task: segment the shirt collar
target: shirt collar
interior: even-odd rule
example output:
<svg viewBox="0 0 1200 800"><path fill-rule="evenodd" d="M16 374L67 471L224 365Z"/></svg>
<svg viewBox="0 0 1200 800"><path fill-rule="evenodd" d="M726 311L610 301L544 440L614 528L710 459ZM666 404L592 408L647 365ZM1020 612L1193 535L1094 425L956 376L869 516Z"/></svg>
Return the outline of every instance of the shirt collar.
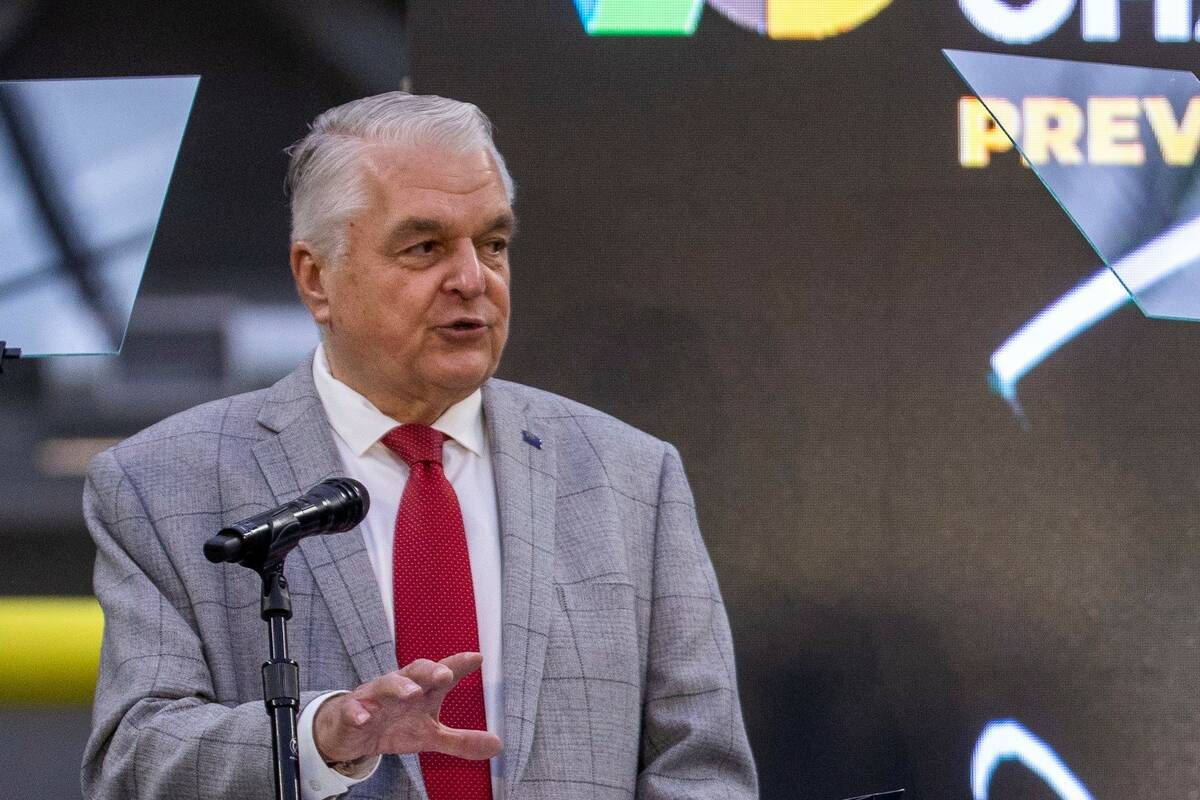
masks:
<svg viewBox="0 0 1200 800"><path fill-rule="evenodd" d="M332 375L323 345L318 345L313 360L313 376L316 389L332 428L359 458L386 434L400 423L382 412L364 396ZM477 456L483 456L485 438L482 414L482 392L478 389L450 407L430 426L445 434L454 442Z"/></svg>

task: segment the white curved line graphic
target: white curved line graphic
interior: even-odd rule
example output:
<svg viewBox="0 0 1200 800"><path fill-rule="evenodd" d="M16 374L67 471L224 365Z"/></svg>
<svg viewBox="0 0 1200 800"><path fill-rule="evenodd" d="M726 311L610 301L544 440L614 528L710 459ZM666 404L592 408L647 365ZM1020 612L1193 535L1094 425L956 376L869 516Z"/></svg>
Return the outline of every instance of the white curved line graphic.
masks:
<svg viewBox="0 0 1200 800"><path fill-rule="evenodd" d="M1008 403L1015 403L1017 383L1029 372L1060 347L1123 305L1131 301L1131 297L1114 273L1107 268L1103 268L1040 312L1005 341L991 356L992 380L994 388Z"/></svg>
<svg viewBox="0 0 1200 800"><path fill-rule="evenodd" d="M976 744L971 763L971 783L974 800L988 800L988 793L993 773L1002 762L1013 760L1018 761L1039 777L1063 800L1093 800L1092 795L1050 747L1014 720L1000 720L988 723Z"/></svg>
<svg viewBox="0 0 1200 800"><path fill-rule="evenodd" d="M1168 277L1200 256L1200 216L1161 234L1116 263L1111 269L1120 276L1130 292L1135 294L1144 291L1159 281Z"/></svg>
<svg viewBox="0 0 1200 800"><path fill-rule="evenodd" d="M1015 406L1017 384L1023 377L1057 349L1128 302L1131 298L1193 263L1200 255L1200 216L1176 227L1153 239L1108 268L1100 270L1040 312L1005 341L991 356L992 382L997 392Z"/></svg>

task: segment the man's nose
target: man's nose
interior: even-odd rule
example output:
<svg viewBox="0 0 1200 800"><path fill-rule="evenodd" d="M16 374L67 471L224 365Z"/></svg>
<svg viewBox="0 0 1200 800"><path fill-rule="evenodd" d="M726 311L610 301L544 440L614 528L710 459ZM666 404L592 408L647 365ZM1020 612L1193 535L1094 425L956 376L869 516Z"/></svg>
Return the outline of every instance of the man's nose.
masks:
<svg viewBox="0 0 1200 800"><path fill-rule="evenodd" d="M479 258L473 242L459 242L449 255L450 271L447 277L445 286L448 291L456 292L464 297L469 298L482 294L486 287L484 267Z"/></svg>

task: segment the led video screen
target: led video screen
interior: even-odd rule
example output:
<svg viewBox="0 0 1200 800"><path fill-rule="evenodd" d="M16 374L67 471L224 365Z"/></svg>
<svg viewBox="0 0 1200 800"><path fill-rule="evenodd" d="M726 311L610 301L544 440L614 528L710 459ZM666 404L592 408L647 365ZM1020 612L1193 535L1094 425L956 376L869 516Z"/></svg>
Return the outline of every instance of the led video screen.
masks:
<svg viewBox="0 0 1200 800"><path fill-rule="evenodd" d="M413 80L419 90L467 97L489 109L519 185L522 232L515 258L516 336L505 374L589 401L679 444L700 504L700 518L733 616L743 697L766 797L840 797L903 786L916 798L1186 797L1200 781L1193 696L1198 685L1194 575L1197 498L1195 391L1200 328L1144 317L979 100L942 56L941 48L1189 70L1195 67L1197 20L1190 3L951 0L932 2L581 2L544 2L520 16L479 4L456 11L419 6L413 10ZM1100 145L1125 142L1083 97L1006 108L1026 156L1068 168L1136 169ZM1128 107L1143 150L1191 168L1200 142L1200 112L1174 98ZM1066 328L1012 345L1016 336L1075 292L1092 286L1084 311L1057 308ZM1127 94L1128 87L1097 86L1096 98Z"/></svg>

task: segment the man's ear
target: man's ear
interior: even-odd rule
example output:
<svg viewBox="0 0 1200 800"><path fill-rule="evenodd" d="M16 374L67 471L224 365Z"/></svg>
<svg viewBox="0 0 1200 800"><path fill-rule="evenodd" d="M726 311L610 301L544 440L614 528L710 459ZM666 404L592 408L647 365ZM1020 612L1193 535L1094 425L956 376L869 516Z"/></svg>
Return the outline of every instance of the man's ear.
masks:
<svg viewBox="0 0 1200 800"><path fill-rule="evenodd" d="M290 264L299 296L309 310L317 324L324 326L329 325L329 300L325 284L330 269L326 260L317 254L311 244L305 241L294 241L290 249Z"/></svg>

